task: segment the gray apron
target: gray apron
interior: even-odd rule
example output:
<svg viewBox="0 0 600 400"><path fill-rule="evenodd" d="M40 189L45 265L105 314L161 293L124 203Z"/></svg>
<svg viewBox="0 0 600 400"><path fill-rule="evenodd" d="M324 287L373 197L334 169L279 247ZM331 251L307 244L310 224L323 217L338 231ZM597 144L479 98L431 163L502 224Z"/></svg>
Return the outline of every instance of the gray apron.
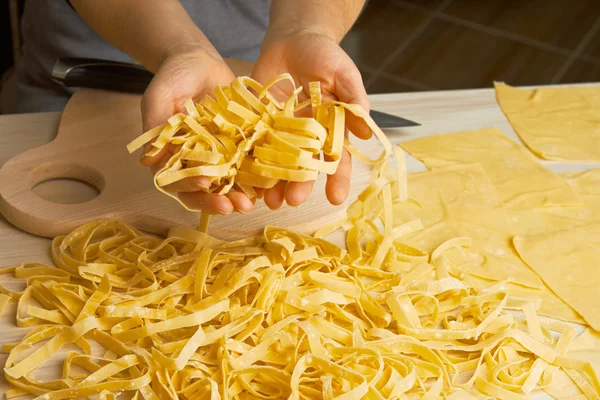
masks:
<svg viewBox="0 0 600 400"><path fill-rule="evenodd" d="M130 57L105 41L93 31L65 0L26 0L22 19L23 53L12 75L5 84L0 95L0 110L3 114L54 111L59 111L63 109L73 91L65 89L52 82L51 73L54 62L59 57L79 57L98 58L126 62L134 62ZM268 24L270 0L179 0L190 16L210 40L223 57L252 61L256 61ZM163 23L176 23L176 21L166 21Z"/></svg>

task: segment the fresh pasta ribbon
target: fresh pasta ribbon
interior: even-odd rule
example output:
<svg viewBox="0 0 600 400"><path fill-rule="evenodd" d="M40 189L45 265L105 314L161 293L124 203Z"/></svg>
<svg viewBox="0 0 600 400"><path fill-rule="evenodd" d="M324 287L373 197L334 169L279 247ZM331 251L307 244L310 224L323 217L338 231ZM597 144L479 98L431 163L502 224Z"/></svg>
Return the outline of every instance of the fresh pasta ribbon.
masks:
<svg viewBox="0 0 600 400"><path fill-rule="evenodd" d="M207 96L198 103L188 100L184 105L187 114L180 113L173 116L165 123L146 132L131 142L127 147L130 153L151 142L150 150L145 153L149 156L157 155L165 146L175 146L175 153L155 176L154 183L158 190L178 200L177 196L167 191L168 185L189 177L204 176L210 179L210 186L205 191L224 194L234 189L242 192L252 198L257 196L255 188L271 188L280 180L300 182L316 180L319 173L333 174L337 169L344 147L357 158L369 164L379 163L391 154L392 147L385 135L364 109L357 105L333 101L322 101L320 82L310 82L309 87L310 99L302 104L298 100L303 88L297 87L290 74L282 74L263 86L249 77L238 77L228 86L220 86L215 90L214 97ZM371 159L363 154L346 139L345 110L364 120L382 144L384 150L377 159ZM270 93L271 86L285 80L289 81L295 89L285 102L278 102ZM312 117L298 116L306 108L310 108Z"/></svg>

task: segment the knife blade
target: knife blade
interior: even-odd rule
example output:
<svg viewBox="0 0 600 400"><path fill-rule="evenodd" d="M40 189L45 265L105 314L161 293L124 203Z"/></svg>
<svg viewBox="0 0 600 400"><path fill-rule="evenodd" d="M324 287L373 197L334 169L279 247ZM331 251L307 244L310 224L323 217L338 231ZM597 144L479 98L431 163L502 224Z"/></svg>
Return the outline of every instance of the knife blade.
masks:
<svg viewBox="0 0 600 400"><path fill-rule="evenodd" d="M91 58L59 58L55 63L52 72L52 80L63 87L74 88L84 87L130 93L142 94L152 79L154 75L141 65ZM400 117L372 109L369 114L380 128L395 128L419 126L419 123Z"/></svg>

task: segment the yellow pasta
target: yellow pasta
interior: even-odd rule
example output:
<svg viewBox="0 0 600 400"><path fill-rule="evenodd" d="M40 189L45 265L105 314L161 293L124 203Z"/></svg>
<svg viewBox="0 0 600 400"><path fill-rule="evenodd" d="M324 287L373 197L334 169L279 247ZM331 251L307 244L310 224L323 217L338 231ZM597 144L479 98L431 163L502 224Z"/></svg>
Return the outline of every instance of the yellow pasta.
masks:
<svg viewBox="0 0 600 400"><path fill-rule="evenodd" d="M9 302L11 301L11 297L5 294L1 293L0 294L0 315L4 310L4 309Z"/></svg>
<svg viewBox="0 0 600 400"><path fill-rule="evenodd" d="M298 105L299 87L286 102L280 103L269 94L270 85L291 77L284 75L264 86L248 78L239 78L198 103L185 102L186 115L178 114L129 144L130 152L155 139L148 154L156 154L167 144L180 148L155 178L158 189L189 176L205 175L211 179L210 192L225 193L235 186L248 194L274 185L280 180L304 180L335 171L344 146L359 158L373 165L371 183L348 208L346 217L307 236L276 227L265 227L263 234L230 243L207 235L209 216L202 215L198 231L175 226L164 239L146 235L120 221L96 220L54 239L51 250L55 267L32 263L0 270L27 280L23 292L11 292L0 285L0 306L17 302L16 324L32 328L19 342L3 345L8 355L3 372L11 387L7 399L33 393L40 400L80 398L114 399L123 392L135 399L174 399L247 400L251 399L332 400L525 398L532 393L550 388L556 377L572 379L581 398L598 399L600 384L592 363L567 356L576 331L566 323L540 321L536 312L539 302L509 298L506 281L478 289L453 273L461 270L448 255L454 249L472 246L470 237L450 238L429 253L402 242L405 237L424 228L420 218L407 219L400 203L410 202L403 150L393 149L363 109L338 102L322 103L319 83L310 83L310 100ZM369 159L343 140L345 110L365 119L383 143L384 151L377 159ZM51 357L63 357L62 377L41 381L34 373ZM327 241L324 237L340 229L346 236L345 250ZM310 105L314 118L295 117L295 112ZM522 308L524 320L504 311ZM396 161L395 168L388 159L393 151ZM78 349L64 353L66 345Z"/></svg>
<svg viewBox="0 0 600 400"><path fill-rule="evenodd" d="M322 102L320 82L310 82L310 101L299 103L298 97L304 88L296 86L290 74L282 74L263 86L249 77L238 77L227 87L221 86L216 89L213 97L207 96L198 104L189 99L184 106L188 115L176 114L165 123L144 133L126 146L131 153L152 141L151 149L146 155L156 155L166 146L175 146L176 152L155 176L155 186L162 192L179 201L176 195L165 190L166 186L186 178L200 176L209 177L211 184L205 191L225 194L235 188L252 198L257 196L253 188L272 188L279 180L300 182L315 180L319 173L333 174L337 169L344 147L353 155L366 163L373 164L380 162L391 154L392 148L384 134L377 126L366 111L357 105L333 101ZM384 146L384 151L379 158L374 160L361 153L345 137L345 110L364 119ZM272 86L284 80L288 81L295 87L292 94L286 102L276 101L269 91ZM312 111L312 117L298 117L298 113L309 106Z"/></svg>
<svg viewBox="0 0 600 400"><path fill-rule="evenodd" d="M10 396L32 393L45 400L95 396L108 399L125 392L139 399L412 399L465 399L494 397L518 400L552 385L554 377L565 372L585 398L597 398L600 385L590 362L568 358L568 347L575 336L572 326L558 322L548 324L538 320L535 303L522 302L525 321L505 312L508 298L505 283L479 290L451 274L445 253L459 246L470 246L469 238L451 239L429 254L402 244L402 236L423 228L419 220L394 226L394 206L408 195L396 190L405 177L385 162L374 166L372 183L349 208L347 218L310 237L274 227L266 227L262 235L234 242L219 241L203 232L177 227L164 239L146 235L123 223L109 220L91 222L53 241L52 254L56 269L33 263L2 270L28 278L28 287L20 293L1 290L6 297L18 302L19 318L33 327L20 342L3 347L9 353L4 374L13 387ZM62 379L43 381L33 378L36 369L70 343L80 349L64 355ZM347 249L342 249L317 236L339 229L345 230ZM26 297L35 299L40 306L31 306Z"/></svg>

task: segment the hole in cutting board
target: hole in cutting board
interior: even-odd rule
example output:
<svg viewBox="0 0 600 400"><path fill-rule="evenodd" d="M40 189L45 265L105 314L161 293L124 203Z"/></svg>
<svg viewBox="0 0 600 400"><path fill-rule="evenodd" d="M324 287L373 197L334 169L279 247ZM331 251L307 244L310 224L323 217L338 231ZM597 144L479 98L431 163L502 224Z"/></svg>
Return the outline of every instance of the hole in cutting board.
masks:
<svg viewBox="0 0 600 400"><path fill-rule="evenodd" d="M33 186L30 190L34 194L47 201L59 204L79 204L91 201L100 195L103 191L105 187L105 181L103 175L93 167L83 163L63 161L62 160L43 163L33 168L31 172L31 179Z"/></svg>
<svg viewBox="0 0 600 400"><path fill-rule="evenodd" d="M80 204L94 199L100 194L100 190L93 185L78 179L68 178L55 178L42 181L37 184L31 189L34 194L43 199L54 203L63 204Z"/></svg>

